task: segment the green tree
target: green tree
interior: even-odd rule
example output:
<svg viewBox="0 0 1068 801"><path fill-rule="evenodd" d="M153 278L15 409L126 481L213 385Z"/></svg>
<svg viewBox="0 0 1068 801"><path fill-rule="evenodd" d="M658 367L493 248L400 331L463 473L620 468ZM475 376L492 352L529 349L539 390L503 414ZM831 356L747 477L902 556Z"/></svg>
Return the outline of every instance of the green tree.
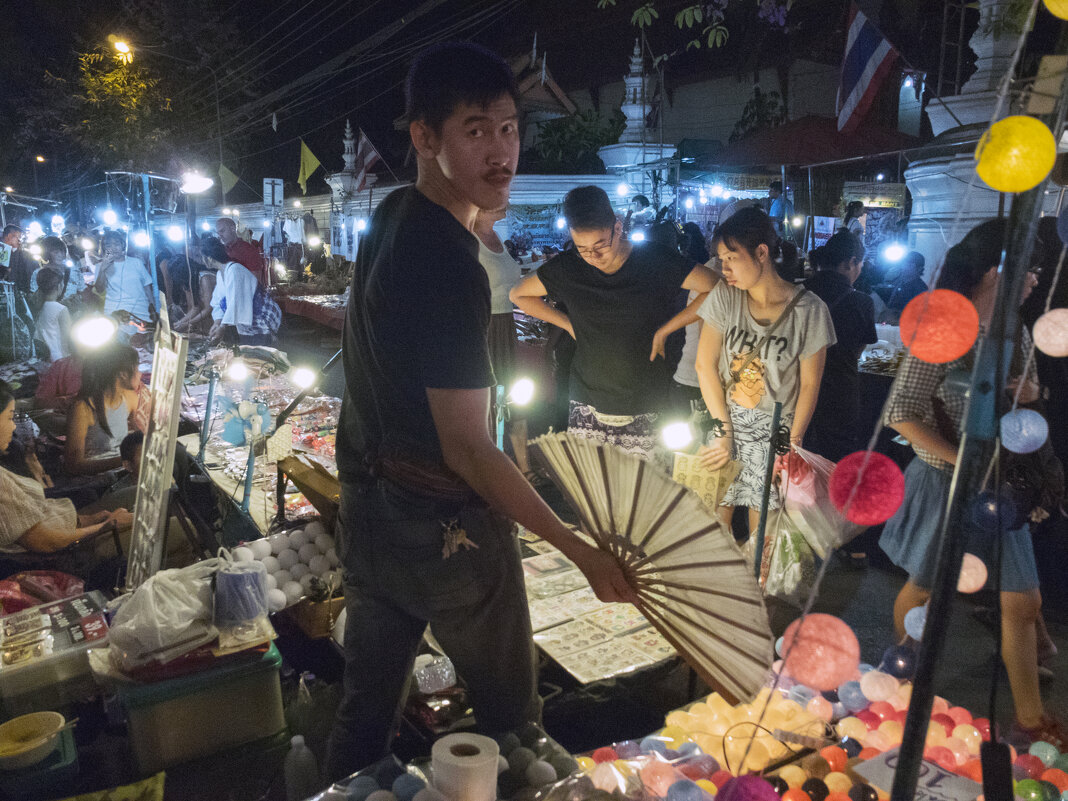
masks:
<svg viewBox="0 0 1068 801"><path fill-rule="evenodd" d="M786 110L779 92L762 92L759 85L755 85L753 95L747 102L743 109L742 116L735 125L729 137L729 142L734 142L754 132L778 126L786 121Z"/></svg>
<svg viewBox="0 0 1068 801"><path fill-rule="evenodd" d="M625 120L621 112L617 111L606 119L594 111L588 110L538 124L538 130L532 147L524 156L524 169L539 173L572 174L599 174L605 172L605 168L596 151L601 147L616 143L625 126Z"/></svg>

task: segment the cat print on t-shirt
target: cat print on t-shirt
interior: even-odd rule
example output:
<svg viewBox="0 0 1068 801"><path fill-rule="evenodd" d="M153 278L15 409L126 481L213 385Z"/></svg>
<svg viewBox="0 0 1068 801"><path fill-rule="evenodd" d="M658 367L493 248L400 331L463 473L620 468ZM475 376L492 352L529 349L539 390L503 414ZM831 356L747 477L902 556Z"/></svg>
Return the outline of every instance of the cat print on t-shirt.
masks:
<svg viewBox="0 0 1068 801"><path fill-rule="evenodd" d="M748 357L747 352L733 354L730 364L731 374L738 376L737 381L732 386L729 399L738 405L748 409L755 409L759 404L766 391L764 364L759 357L754 357L742 370L738 372Z"/></svg>

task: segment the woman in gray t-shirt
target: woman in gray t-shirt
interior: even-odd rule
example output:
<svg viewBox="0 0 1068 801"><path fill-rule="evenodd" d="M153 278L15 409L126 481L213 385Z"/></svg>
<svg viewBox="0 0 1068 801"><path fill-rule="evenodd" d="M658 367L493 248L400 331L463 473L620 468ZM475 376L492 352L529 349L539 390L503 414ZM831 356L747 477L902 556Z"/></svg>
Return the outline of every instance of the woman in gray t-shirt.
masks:
<svg viewBox="0 0 1068 801"><path fill-rule="evenodd" d="M714 432L701 452L703 464L712 469L724 466L732 456L742 464L741 472L727 492L720 512L728 525L735 505L748 507L751 531L757 524L771 437L772 408L781 401L783 422L790 427L791 443L800 445L812 415L819 392L827 347L836 342L831 315L820 298L779 277L774 264L781 251L780 242L767 215L758 208L740 210L717 229L715 243L724 277L709 294L698 312L704 323L698 348L696 364L702 395L713 418L723 422L722 432ZM781 501L773 486L769 506L777 509ZM786 315L768 336L770 329L785 311ZM798 292L805 292L790 306Z"/></svg>

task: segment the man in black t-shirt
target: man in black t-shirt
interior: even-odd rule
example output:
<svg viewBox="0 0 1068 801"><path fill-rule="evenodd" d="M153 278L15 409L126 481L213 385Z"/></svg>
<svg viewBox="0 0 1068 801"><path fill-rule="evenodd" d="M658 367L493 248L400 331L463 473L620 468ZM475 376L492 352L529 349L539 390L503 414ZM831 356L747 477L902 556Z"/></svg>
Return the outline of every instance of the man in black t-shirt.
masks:
<svg viewBox="0 0 1068 801"><path fill-rule="evenodd" d="M834 324L836 343L828 348L817 404L805 438L805 448L836 462L859 448L860 379L857 364L865 346L877 340L874 318L874 304L871 297L854 289L853 284L861 272L865 251L859 237L843 229L831 237L818 254L819 271L804 284L828 306Z"/></svg>
<svg viewBox="0 0 1068 801"><path fill-rule="evenodd" d="M571 370L568 432L606 442L647 458L658 455L656 423L659 413L667 407L671 375L664 357L665 337L697 319L696 311L717 280L712 271L677 252L651 242L635 247L624 234L606 193L595 186L574 188L564 199L564 213L575 248L551 259L512 289L511 299L523 312L561 327L577 341ZM674 315L673 302L681 289L699 293L686 309ZM566 305L566 314L550 306L543 298L548 293Z"/></svg>
<svg viewBox="0 0 1068 801"><path fill-rule="evenodd" d="M635 595L612 556L582 543L544 503L507 456L495 446L488 427L490 388L496 384L486 348L491 296L472 230L478 210L506 206L519 150L517 94L511 70L499 57L473 44L454 43L427 49L413 63L407 87L409 129L419 168L416 185L393 192L376 210L356 261L343 338L346 386L337 439L340 493L338 544L345 575L346 610L344 695L331 736L324 779L337 780L387 755L419 644L428 624L468 687L479 728L493 735L540 719L531 630L513 519L544 538L577 564L603 601L634 601Z"/></svg>

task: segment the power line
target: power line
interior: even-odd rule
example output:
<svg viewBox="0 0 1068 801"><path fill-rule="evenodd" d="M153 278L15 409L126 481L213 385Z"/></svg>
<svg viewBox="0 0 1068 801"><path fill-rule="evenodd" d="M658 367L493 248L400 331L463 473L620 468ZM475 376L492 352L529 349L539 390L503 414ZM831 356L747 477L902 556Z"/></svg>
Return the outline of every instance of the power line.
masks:
<svg viewBox="0 0 1068 801"><path fill-rule="evenodd" d="M360 108L388 93L398 86L404 83L405 78L401 78L391 84L380 92L356 105L349 108L343 113L313 128L307 130L296 136L276 145L248 154L244 154L243 158L249 158L287 146L298 141L304 137L338 121L349 115L355 110ZM519 4L519 0L504 0L496 5L502 6L497 14L471 35L474 36L481 32L496 20L495 19ZM443 34L439 32L438 36L443 40L453 32L449 31Z"/></svg>

